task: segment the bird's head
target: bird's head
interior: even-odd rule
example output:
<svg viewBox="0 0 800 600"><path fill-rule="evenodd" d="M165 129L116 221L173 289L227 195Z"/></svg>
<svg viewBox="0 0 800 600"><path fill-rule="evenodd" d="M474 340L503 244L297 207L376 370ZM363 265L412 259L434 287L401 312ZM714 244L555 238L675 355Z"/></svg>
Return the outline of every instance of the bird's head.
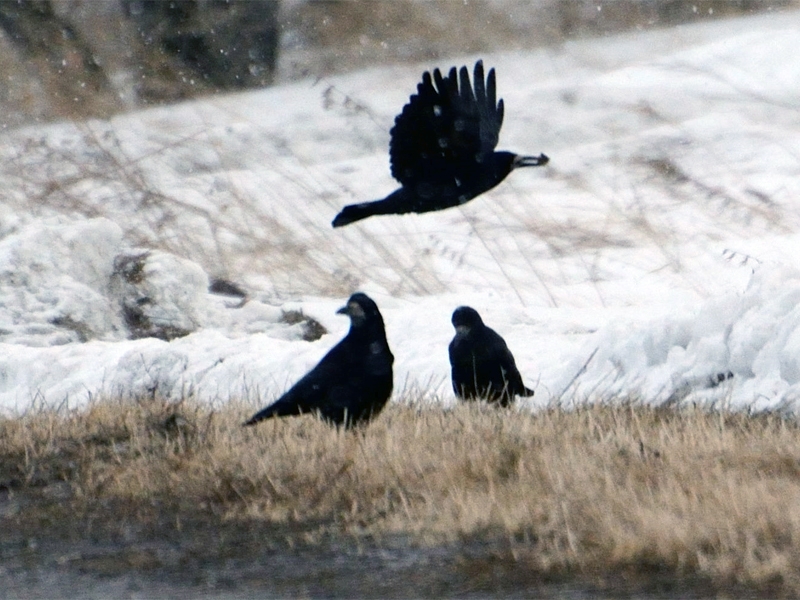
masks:
<svg viewBox="0 0 800 600"><path fill-rule="evenodd" d="M344 314L350 316L352 327L359 327L369 321L373 321L377 319L382 325L383 321L377 306L373 300L363 293L357 292L349 298L346 305L338 310L336 314Z"/></svg>
<svg viewBox="0 0 800 600"><path fill-rule="evenodd" d="M461 306L454 310L451 320L457 334L467 334L476 326L483 325L482 319L476 310L467 306Z"/></svg>

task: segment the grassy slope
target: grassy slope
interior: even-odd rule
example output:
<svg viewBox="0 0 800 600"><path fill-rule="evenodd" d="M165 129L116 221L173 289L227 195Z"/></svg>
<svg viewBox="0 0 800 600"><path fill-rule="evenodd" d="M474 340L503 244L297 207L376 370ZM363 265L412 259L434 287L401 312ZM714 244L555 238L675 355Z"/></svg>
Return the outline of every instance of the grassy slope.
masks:
<svg viewBox="0 0 800 600"><path fill-rule="evenodd" d="M239 427L251 407L227 406L216 411L187 402L177 408L152 401L101 401L81 412L39 411L0 423L0 524L10 539L40 539L60 535L75 540L88 535L130 548L127 568L160 560L137 550L136 541L164 538L211 561L227 559L233 545L253 556L265 547L310 547L336 540L376 543L400 537L423 547L481 544L481 555L492 554L507 568L543 580L578 577L599 584L620 573L641 581L655 576L676 581L701 581L715 589L745 588L782 595L800 593L800 522L794 509L800 500L800 428L778 417L658 409L635 406L595 406L572 411L552 410L536 414L497 411L483 406L459 406L449 411L410 402L392 405L362 435L339 433L310 417L270 421L250 430ZM83 562L83 571L103 574L102 565Z"/></svg>

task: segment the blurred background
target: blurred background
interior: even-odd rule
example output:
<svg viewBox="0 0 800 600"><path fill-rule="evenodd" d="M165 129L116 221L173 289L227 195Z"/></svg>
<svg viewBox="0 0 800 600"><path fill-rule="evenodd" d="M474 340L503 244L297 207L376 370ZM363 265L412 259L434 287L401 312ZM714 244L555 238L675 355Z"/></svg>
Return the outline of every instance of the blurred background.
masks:
<svg viewBox="0 0 800 600"><path fill-rule="evenodd" d="M468 53L517 50L552 44L575 37L596 36L633 29L647 29L800 5L800 0L483 0L177 0L0 0L0 125L6 128L44 121L105 117L140 106L169 103L205 94L259 87L306 77L319 77L375 64L437 60Z"/></svg>

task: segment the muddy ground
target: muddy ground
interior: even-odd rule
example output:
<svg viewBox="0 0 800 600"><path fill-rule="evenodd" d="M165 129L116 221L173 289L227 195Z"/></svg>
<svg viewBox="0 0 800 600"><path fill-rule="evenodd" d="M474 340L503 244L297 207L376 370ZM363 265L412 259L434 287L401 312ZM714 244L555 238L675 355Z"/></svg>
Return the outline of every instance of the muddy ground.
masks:
<svg viewBox="0 0 800 600"><path fill-rule="evenodd" d="M571 573L544 576L527 567L525 558L536 551L536 540L508 540L490 532L444 545L422 546L400 536L376 539L336 533L332 523L280 523L227 518L206 507L152 505L148 507L102 504L80 514L72 510L68 484L50 484L41 488L13 489L6 485L0 494L0 576L3 597L24 598L124 598L376 597L384 598L429 597L648 598L696 598L717 596L720 592L703 581L678 582L654 565L650 575ZM740 598L748 590L727 590Z"/></svg>

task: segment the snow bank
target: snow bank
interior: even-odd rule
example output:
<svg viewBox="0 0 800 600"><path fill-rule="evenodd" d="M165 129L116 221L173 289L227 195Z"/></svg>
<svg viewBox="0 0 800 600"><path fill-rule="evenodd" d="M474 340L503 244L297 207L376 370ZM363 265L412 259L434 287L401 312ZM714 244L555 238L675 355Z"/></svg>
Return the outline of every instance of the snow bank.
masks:
<svg viewBox="0 0 800 600"><path fill-rule="evenodd" d="M636 397L656 404L686 402L714 403L736 408L760 410L792 407L800 393L800 270L789 266L771 265L757 268L747 289L741 294L730 293L710 301L693 314L677 317L663 317L632 328L624 320L611 323L586 342L578 354L589 360L584 373L572 383L570 398L606 399L617 396ZM577 358L571 363L576 373L582 366Z"/></svg>
<svg viewBox="0 0 800 600"><path fill-rule="evenodd" d="M451 311L470 304L508 341L527 384L538 392L523 405L636 396L651 402L711 402L740 407L796 409L800 373L796 257L800 248L800 56L795 50L800 13L790 12L586 41L570 41L551 49L482 57L496 69L506 111L501 148L552 157L548 167L514 173L498 188L458 209L416 216L374 218L336 231L328 223L343 204L385 196L394 189L386 159L389 128L425 68L444 65L395 66L129 114L111 119L3 132L0 142L0 408L23 410L34 402L79 404L100 394L191 395L212 403L242 396L264 404L306 372L346 331L349 323L334 312L356 289L372 295L384 314L395 363L396 390L420 389L444 402L452 402L447 355ZM306 342L304 325L284 322L283 314L300 309L330 333ZM209 283L223 277L247 291L245 298L209 293Z"/></svg>
<svg viewBox="0 0 800 600"><path fill-rule="evenodd" d="M107 294L107 289L113 270L113 260L121 248L123 235L120 227L105 218L64 224L37 223L0 240L0 341L14 344L35 345L48 345L87 341L91 339L119 339L123 325Z"/></svg>

